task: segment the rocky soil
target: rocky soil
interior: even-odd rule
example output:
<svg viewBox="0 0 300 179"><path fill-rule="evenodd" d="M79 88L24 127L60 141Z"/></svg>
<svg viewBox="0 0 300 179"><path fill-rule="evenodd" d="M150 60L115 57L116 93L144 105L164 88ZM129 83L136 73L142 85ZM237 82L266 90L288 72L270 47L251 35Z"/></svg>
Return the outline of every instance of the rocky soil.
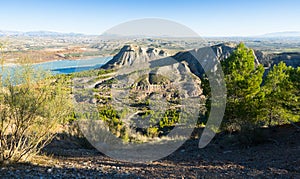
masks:
<svg viewBox="0 0 300 179"><path fill-rule="evenodd" d="M206 148L202 149L197 148L198 140L194 139L189 140L180 148L175 152L167 157L157 161L146 163L130 163L122 161L117 161L102 154L94 149L83 147L83 145L69 139L56 138L45 150L47 157L36 158L37 162L9 165L0 167L0 178L273 178L300 178L300 130L292 126L287 125L270 129L264 129L265 138L259 143L254 144L250 146L241 144L236 136L221 134L216 137Z"/></svg>

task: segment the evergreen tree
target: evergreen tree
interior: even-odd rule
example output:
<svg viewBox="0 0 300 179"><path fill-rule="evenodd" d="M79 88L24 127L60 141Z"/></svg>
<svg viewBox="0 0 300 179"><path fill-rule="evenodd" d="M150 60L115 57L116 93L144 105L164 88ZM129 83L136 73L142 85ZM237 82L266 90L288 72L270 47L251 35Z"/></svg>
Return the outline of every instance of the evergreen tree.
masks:
<svg viewBox="0 0 300 179"><path fill-rule="evenodd" d="M290 76L290 81L292 82L293 86L293 99L292 103L291 110L294 115L295 121L298 122L300 121L300 88L300 67L296 68L293 68L293 69L289 71Z"/></svg>
<svg viewBox="0 0 300 179"><path fill-rule="evenodd" d="M223 69L227 88L227 105L224 118L227 129L232 131L241 129L249 124L254 124L256 121L258 113L258 109L260 97L261 86L264 70L263 65L255 65L255 59L254 52L246 47L242 42L237 47L237 48L229 58L222 62Z"/></svg>
<svg viewBox="0 0 300 179"><path fill-rule="evenodd" d="M261 119L264 119L268 125L276 125L296 120L295 111L298 106L299 109L299 104L297 94L297 92L299 96L299 83L297 85L297 80L299 81L299 73L297 73L297 69L291 67L287 67L285 63L281 62L277 65L274 65L268 74L266 78L265 83L262 89L264 93L264 99L262 104Z"/></svg>

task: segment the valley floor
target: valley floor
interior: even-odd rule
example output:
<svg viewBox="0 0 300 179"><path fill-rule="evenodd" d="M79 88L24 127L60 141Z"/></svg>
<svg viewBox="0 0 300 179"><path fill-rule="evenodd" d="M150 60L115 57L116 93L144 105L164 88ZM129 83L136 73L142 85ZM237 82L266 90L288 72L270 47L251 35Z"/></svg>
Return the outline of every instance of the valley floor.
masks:
<svg viewBox="0 0 300 179"><path fill-rule="evenodd" d="M161 160L149 163L130 163L117 161L105 156L93 149L88 149L81 147L69 140L56 140L46 148L46 152L53 157L41 157L38 164L19 164L0 167L0 178L300 178L300 131L293 126L286 125L270 129L267 129L268 137L264 143L246 147L238 144L233 140L229 140L228 135L220 135L204 149L197 149L198 140L188 140L182 147L172 154Z"/></svg>

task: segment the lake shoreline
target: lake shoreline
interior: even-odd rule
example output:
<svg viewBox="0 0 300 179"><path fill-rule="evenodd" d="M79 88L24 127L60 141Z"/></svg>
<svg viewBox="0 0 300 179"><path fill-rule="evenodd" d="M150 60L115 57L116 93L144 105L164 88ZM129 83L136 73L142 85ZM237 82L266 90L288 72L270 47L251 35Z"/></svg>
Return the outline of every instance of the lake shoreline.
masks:
<svg viewBox="0 0 300 179"><path fill-rule="evenodd" d="M65 58L50 60L41 61L35 62L31 62L25 64L29 64L36 65L50 62L63 61L79 61L92 59L99 58L114 57L112 56L105 56L102 55L98 56L88 56L77 58L71 58L67 59ZM9 66L7 67L13 66L17 66L23 64L21 63L11 63L13 62L5 63L4 61L3 66ZM2 66L1 64L0 66Z"/></svg>
<svg viewBox="0 0 300 179"><path fill-rule="evenodd" d="M99 68L112 59L112 56L105 56L107 57L103 57L87 58L83 59L83 58L75 60L71 59L58 60L54 60L46 62L32 63L23 63L25 64L29 64L33 66L35 68L40 68L44 70L49 70L55 74L67 74L82 71L90 70L94 69ZM7 64L3 64L2 68L3 67L9 70L17 67L23 65L19 63L17 64L13 63L9 63Z"/></svg>

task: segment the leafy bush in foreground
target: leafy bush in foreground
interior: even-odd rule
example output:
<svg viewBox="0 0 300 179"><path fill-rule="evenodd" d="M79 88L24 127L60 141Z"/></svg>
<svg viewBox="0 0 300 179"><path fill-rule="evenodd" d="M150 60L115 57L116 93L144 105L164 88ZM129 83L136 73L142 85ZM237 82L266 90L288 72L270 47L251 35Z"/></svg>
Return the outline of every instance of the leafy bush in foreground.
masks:
<svg viewBox="0 0 300 179"><path fill-rule="evenodd" d="M20 161L25 161L40 151L44 146L50 142L54 135L60 121L64 119L69 113L70 110L69 95L64 88L61 82L50 77L46 73L36 72L31 66L22 66L15 71L13 75L8 75L4 77L1 76L0 85L0 163L7 163Z"/></svg>

